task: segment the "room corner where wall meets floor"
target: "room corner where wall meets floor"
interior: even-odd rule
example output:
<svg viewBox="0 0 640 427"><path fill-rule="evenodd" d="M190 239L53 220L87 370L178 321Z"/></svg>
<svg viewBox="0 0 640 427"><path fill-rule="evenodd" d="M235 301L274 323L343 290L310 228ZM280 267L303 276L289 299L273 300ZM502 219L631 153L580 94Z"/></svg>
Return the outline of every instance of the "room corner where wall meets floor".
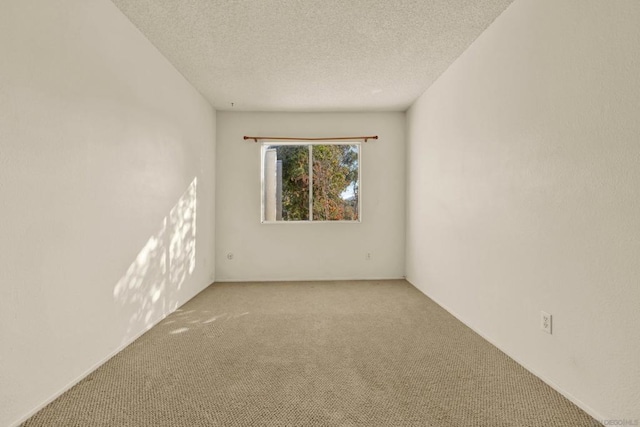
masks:
<svg viewBox="0 0 640 427"><path fill-rule="evenodd" d="M413 105L407 114L407 226L406 275L410 282L599 420L640 420L640 340L635 339L639 327L640 275L638 232L640 228L638 183L640 179L638 140L640 123L640 3L630 0L617 2L522 0L515 1ZM553 314L552 335L540 330L541 311Z"/></svg>
<svg viewBox="0 0 640 427"><path fill-rule="evenodd" d="M216 283L205 290L63 396L30 419L24 427L56 425L90 424L95 427L117 425L154 426L239 426L262 425L329 426L395 426L414 425L439 427L512 425L556 427L597 425L588 415L465 326L404 280L386 281L262 282Z"/></svg>

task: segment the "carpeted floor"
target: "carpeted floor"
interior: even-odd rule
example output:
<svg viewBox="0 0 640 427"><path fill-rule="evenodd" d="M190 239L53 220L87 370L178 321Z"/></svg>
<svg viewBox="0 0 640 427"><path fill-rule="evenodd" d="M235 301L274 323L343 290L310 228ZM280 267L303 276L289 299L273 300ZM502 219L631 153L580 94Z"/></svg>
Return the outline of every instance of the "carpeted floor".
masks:
<svg viewBox="0 0 640 427"><path fill-rule="evenodd" d="M443 310L405 281L219 283L212 285L25 423L29 426L460 426L596 426L597 422Z"/></svg>

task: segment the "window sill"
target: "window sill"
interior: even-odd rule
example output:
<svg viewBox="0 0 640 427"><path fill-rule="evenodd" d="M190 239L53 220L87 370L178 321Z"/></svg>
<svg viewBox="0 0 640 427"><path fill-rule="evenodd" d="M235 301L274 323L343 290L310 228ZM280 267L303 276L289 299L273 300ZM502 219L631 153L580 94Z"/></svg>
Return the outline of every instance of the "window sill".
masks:
<svg viewBox="0 0 640 427"><path fill-rule="evenodd" d="M343 221L337 220L335 221L261 221L261 224L268 225L294 224L360 224L362 220L348 221Z"/></svg>

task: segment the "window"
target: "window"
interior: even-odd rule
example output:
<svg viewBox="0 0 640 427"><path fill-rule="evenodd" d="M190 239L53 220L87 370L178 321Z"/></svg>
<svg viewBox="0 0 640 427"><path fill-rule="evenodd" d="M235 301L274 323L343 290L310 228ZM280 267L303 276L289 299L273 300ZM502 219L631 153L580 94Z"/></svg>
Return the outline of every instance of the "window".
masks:
<svg viewBox="0 0 640 427"><path fill-rule="evenodd" d="M295 143L262 143L262 222L331 221L345 221L356 222L360 220L360 143L329 143L315 144L296 142Z"/></svg>

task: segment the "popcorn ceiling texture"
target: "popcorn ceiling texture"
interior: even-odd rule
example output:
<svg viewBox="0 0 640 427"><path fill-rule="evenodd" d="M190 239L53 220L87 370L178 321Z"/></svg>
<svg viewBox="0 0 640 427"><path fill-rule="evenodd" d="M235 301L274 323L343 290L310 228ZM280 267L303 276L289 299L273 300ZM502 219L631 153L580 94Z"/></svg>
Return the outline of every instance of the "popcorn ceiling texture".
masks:
<svg viewBox="0 0 640 427"><path fill-rule="evenodd" d="M252 0L225 1L221 0L112 0L116 5L201 93L219 110L286 111L322 111L405 110L491 23L513 0L379 0L342 1Z"/></svg>

